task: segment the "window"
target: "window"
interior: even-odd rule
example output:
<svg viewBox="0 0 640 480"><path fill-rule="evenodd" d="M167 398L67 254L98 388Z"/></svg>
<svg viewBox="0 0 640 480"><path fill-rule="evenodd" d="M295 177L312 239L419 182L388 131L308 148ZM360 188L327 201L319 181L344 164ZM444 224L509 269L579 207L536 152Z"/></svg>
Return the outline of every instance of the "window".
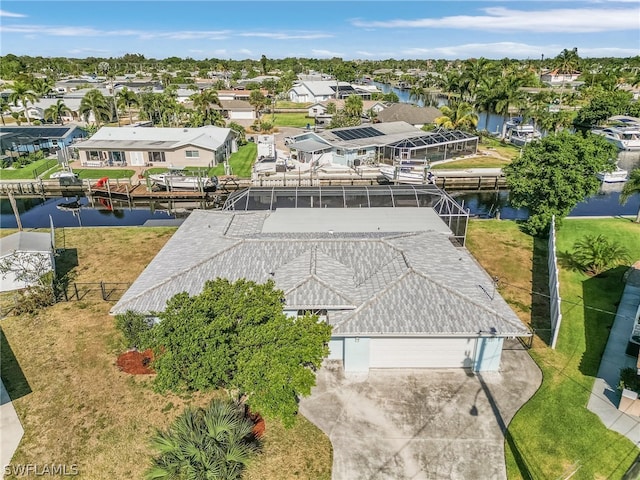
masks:
<svg viewBox="0 0 640 480"><path fill-rule="evenodd" d="M166 162L165 155L165 153L160 151L161 152L148 152L149 163L150 162L152 163L157 162Z"/></svg>
<svg viewBox="0 0 640 480"><path fill-rule="evenodd" d="M367 150L365 149L360 149L357 151L357 155L359 156L363 156L367 154Z"/></svg>
<svg viewBox="0 0 640 480"><path fill-rule="evenodd" d="M344 151L341 149L337 149L336 151L336 155L338 156L342 156L344 155Z"/></svg>
<svg viewBox="0 0 640 480"><path fill-rule="evenodd" d="M86 151L86 157L88 161L101 161L100 154L98 151Z"/></svg>
<svg viewBox="0 0 640 480"><path fill-rule="evenodd" d="M186 157L189 158L199 158L199 151L197 150L186 150Z"/></svg>
<svg viewBox="0 0 640 480"><path fill-rule="evenodd" d="M316 315L320 317L324 316L325 318L327 315L327 310L325 309L314 309L304 310L300 309L302 310L298 310L297 315L299 316L303 316L307 314Z"/></svg>
<svg viewBox="0 0 640 480"><path fill-rule="evenodd" d="M53 146L57 146L58 144L58 140L56 139L52 139L51 141Z"/></svg>

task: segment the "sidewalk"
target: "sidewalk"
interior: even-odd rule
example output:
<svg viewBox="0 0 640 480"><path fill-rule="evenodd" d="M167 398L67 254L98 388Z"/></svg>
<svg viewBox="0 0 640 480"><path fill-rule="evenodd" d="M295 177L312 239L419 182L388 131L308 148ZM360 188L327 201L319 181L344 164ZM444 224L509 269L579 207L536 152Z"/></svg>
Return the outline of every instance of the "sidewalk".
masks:
<svg viewBox="0 0 640 480"><path fill-rule="evenodd" d="M2 470L0 473L0 479L4 478L5 467L10 464L12 458L17 448L24 433L22 426L3 383L0 380L0 459Z"/></svg>
<svg viewBox="0 0 640 480"><path fill-rule="evenodd" d="M640 301L640 271L636 270L630 275L624 290L600 365L587 408L598 415L606 427L625 436L640 447L640 417L632 416L618 410L620 393L617 389L620 376L620 369L627 367L635 367L637 359L625 354L627 343L631 335L636 312Z"/></svg>

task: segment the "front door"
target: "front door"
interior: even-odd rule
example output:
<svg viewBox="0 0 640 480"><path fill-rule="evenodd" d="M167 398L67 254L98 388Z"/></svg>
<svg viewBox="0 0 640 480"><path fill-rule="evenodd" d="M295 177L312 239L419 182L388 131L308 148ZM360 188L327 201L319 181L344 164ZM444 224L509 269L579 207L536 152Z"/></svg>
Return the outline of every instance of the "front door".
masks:
<svg viewBox="0 0 640 480"><path fill-rule="evenodd" d="M131 165L134 166L144 166L145 164L144 159L143 152L132 151L131 153L130 151L130 157Z"/></svg>

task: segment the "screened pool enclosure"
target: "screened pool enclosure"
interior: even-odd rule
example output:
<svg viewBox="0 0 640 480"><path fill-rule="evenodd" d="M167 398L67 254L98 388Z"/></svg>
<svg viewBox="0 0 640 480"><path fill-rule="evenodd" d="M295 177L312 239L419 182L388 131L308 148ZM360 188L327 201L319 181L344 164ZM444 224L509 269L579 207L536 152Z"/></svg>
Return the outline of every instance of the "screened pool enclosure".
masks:
<svg viewBox="0 0 640 480"><path fill-rule="evenodd" d="M275 210L279 208L361 208L394 207L432 208L453 233L453 237L462 245L464 245L469 213L444 191L433 185L379 185L377 186L325 186L303 187L252 187L234 192L225 201L223 210L245 211L260 210Z"/></svg>

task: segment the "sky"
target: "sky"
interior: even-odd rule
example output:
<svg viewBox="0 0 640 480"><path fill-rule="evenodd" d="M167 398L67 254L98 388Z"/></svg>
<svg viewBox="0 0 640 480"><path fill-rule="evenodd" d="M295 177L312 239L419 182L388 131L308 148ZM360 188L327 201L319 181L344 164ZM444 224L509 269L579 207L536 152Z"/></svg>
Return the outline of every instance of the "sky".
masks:
<svg viewBox="0 0 640 480"><path fill-rule="evenodd" d="M141 54L148 58L187 57L198 59L260 59L262 55L275 59L287 57L361 59L443 59L490 58L536 59L554 57L564 49L577 48L580 57L628 57L640 55L640 0L548 1L458 1L454 0L426 1L265 1L165 1L161 0L61 1L3 0L0 4L0 53L50 57L119 57L127 53Z"/></svg>

